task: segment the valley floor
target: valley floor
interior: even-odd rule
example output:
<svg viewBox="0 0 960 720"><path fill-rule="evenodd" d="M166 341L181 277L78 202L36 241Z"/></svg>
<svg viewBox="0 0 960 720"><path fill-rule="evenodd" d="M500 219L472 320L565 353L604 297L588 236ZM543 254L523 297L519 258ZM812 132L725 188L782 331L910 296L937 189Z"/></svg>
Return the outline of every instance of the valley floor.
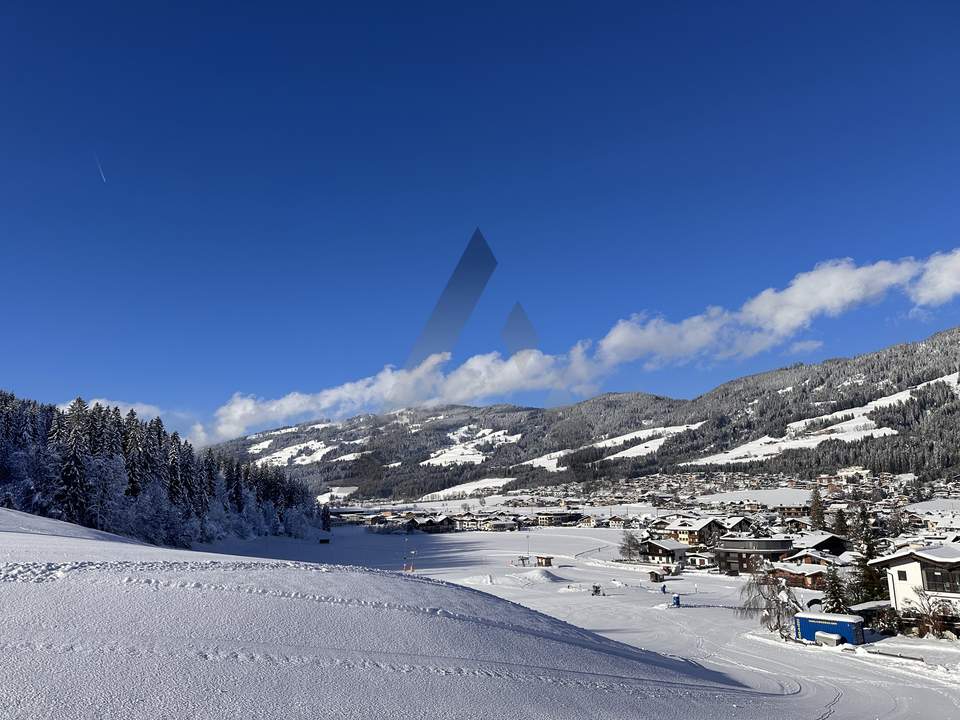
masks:
<svg viewBox="0 0 960 720"><path fill-rule="evenodd" d="M337 528L330 546L306 546L298 541L269 539L231 542L218 547L219 551L264 554L301 560L313 559L397 570L412 558L418 574L477 588L617 641L696 664L760 692L790 694L786 702L794 718L960 718L960 643L888 637L872 645L887 652L924 657L925 663L868 654L863 646L855 653L782 642L759 628L756 620L739 617L736 612L743 580L695 571L667 580L668 595L648 579L648 568L615 563L621 530L547 528L515 533L470 532L433 535L379 535L350 527ZM511 565L529 550L531 554L553 555L554 566L547 571ZM669 607L673 592L681 594L681 609ZM591 597L589 588L600 583L605 596ZM811 591L798 591L804 601L815 596Z"/></svg>

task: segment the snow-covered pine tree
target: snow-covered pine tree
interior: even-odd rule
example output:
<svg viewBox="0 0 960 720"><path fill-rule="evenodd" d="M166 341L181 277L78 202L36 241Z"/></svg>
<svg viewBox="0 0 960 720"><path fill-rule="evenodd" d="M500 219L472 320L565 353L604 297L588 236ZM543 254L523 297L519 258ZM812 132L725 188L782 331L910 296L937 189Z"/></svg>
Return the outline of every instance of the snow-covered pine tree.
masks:
<svg viewBox="0 0 960 720"><path fill-rule="evenodd" d="M183 511L186 516L202 517L205 503L203 486L197 480L197 464L193 446L188 441L183 441L180 451L180 480L183 491Z"/></svg>
<svg viewBox="0 0 960 720"><path fill-rule="evenodd" d="M69 407L66 421L68 434L63 452L60 473L60 482L54 498L59 515L65 520L83 524L87 519L88 494L89 490L86 477L89 452L87 441L87 405L79 396Z"/></svg>
<svg viewBox="0 0 960 720"><path fill-rule="evenodd" d="M895 507L891 512L887 520L887 537L896 537L900 535L904 532L905 528L903 516L899 508Z"/></svg>
<svg viewBox="0 0 960 720"><path fill-rule="evenodd" d="M822 602L822 608L824 612L833 613L846 613L848 610L846 599L846 589L844 581L839 572L836 566L832 565L826 570L824 592Z"/></svg>
<svg viewBox="0 0 960 720"><path fill-rule="evenodd" d="M145 469L143 456L144 448L144 430L134 410L130 409L126 416L123 426L123 453L128 482L125 492L128 497L136 498L140 493L143 486Z"/></svg>
<svg viewBox="0 0 960 720"><path fill-rule="evenodd" d="M182 482L181 471L181 442L179 433L175 431L169 438L167 452L167 483L168 496L171 504L179 508L187 507L186 496Z"/></svg>
<svg viewBox="0 0 960 720"><path fill-rule="evenodd" d="M842 537L846 537L849 531L846 514L842 508L838 508L835 512L831 528L831 532Z"/></svg>
<svg viewBox="0 0 960 720"><path fill-rule="evenodd" d="M824 510L821 495L819 490L819 486L815 484L811 492L810 503L810 516L812 529L817 530L821 530L825 529L825 523Z"/></svg>
<svg viewBox="0 0 960 720"><path fill-rule="evenodd" d="M875 541L871 533L867 532L857 545L858 553L853 576L850 586L850 595L854 604L878 600L888 599L889 590L884 573L875 567L870 565L869 561L875 559L878 555Z"/></svg>
<svg viewBox="0 0 960 720"><path fill-rule="evenodd" d="M849 525L848 537L853 542L858 543L862 541L865 536L872 533L872 529L869 520L869 516L866 508L866 504L861 502L857 506L852 520Z"/></svg>
<svg viewBox="0 0 960 720"><path fill-rule="evenodd" d="M104 445L103 451L105 455L112 457L123 459L123 420L118 407L114 407L109 410L109 415L106 422Z"/></svg>

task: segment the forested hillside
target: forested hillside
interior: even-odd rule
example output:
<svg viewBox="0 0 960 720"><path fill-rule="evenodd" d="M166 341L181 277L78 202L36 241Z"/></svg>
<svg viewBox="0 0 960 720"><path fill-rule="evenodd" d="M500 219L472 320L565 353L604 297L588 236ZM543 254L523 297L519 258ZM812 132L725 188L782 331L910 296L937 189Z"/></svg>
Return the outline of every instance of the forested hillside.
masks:
<svg viewBox="0 0 960 720"><path fill-rule="evenodd" d="M357 486L359 496L414 498L455 485L491 477L513 477L513 487L607 478L614 479L660 471L731 465L747 471L775 470L807 475L860 464L876 471L913 472L926 477L960 473L960 404L956 390L956 374L960 364L960 329L948 330L919 343L896 345L878 352L810 365L800 364L731 381L693 400L678 400L641 393L606 394L571 406L547 409L510 406L412 408L381 415L366 415L339 422L313 422L240 438L219 447L230 456L266 467L280 467L318 492L330 486Z"/></svg>
<svg viewBox="0 0 960 720"><path fill-rule="evenodd" d="M132 409L124 418L117 407L89 406L79 397L66 410L0 393L0 505L138 538L156 544L185 546L230 535L285 533L302 535L309 533L315 514L312 497L301 483L287 477L280 469L253 465L209 449L199 454L175 432L169 434L158 417L144 423Z"/></svg>

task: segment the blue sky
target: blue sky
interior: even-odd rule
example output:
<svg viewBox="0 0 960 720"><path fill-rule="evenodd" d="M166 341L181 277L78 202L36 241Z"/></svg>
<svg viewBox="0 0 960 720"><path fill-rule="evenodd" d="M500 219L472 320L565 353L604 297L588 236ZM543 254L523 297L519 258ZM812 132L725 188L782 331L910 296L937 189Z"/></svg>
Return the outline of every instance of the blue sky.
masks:
<svg viewBox="0 0 960 720"><path fill-rule="evenodd" d="M500 330L515 301L523 303L541 339L545 373L568 367L575 342L591 339L590 356L617 323L642 312L628 331L661 317L669 345L672 327L714 305L737 316L719 330L743 338L743 304L767 288L781 289L825 260L851 258L849 270L873 268L860 295L810 311L798 326L764 315L762 351L731 351L730 341L709 340L661 357L646 348L556 382L571 391L644 390L688 398L741 374L915 340L960 322L949 280L956 265L941 264L938 291L929 291L928 258L958 248L957 189L960 49L955 36L960 8L951 3L807 5L733 4L487 4L472 10L449 4L279 7L185 5L181 8L23 3L0 26L0 300L4 309L0 386L28 397L59 403L76 395L157 405L175 425L205 424L236 392L269 401L376 376L387 363L401 367L474 228L480 226L500 264L443 373L478 355L501 351ZM334 407L326 401L256 408L218 435ZM558 391L522 381L494 384L515 401L537 403ZM874 266L911 256L917 266ZM814 281L794 292L821 293Z"/></svg>

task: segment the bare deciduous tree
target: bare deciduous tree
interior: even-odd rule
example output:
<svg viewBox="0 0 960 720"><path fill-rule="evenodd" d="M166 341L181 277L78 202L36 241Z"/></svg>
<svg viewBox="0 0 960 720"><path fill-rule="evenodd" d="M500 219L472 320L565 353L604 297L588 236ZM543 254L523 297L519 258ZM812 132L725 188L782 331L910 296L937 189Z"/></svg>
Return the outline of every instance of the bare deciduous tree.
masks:
<svg viewBox="0 0 960 720"><path fill-rule="evenodd" d="M943 633L946 628L946 621L951 613L952 608L951 604L941 598L932 595L925 589L921 587L914 587L917 597L916 601L907 601L908 613L916 619L919 634L922 638L928 634L932 634L936 637L942 637Z"/></svg>
<svg viewBox="0 0 960 720"><path fill-rule="evenodd" d="M737 611L741 616L759 618L762 625L771 631L777 632L781 637L788 637L791 633L793 616L804 608L793 592L782 579L774 575L770 564L757 557L751 563L750 576L740 593L743 604Z"/></svg>

